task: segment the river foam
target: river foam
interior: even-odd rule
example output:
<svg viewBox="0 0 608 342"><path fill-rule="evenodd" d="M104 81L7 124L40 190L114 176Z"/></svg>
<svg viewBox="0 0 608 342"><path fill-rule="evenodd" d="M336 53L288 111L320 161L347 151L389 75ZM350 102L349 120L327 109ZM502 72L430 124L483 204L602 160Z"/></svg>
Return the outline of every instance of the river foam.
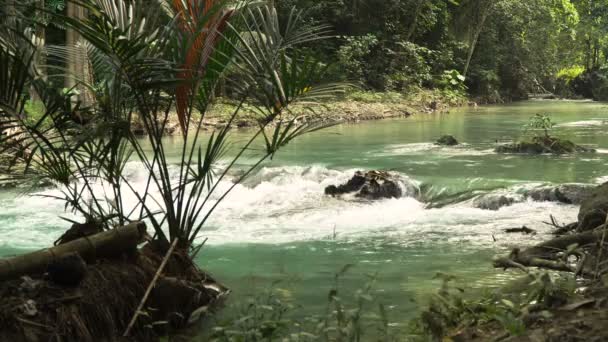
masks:
<svg viewBox="0 0 608 342"><path fill-rule="evenodd" d="M493 149L488 149L482 150L472 149L470 145L464 143L456 146L448 146L438 145L434 143L429 142L425 143L419 143L399 144L389 145L380 150L366 152L369 154L379 156L395 156L408 155L427 154L432 153L437 155L452 156L480 156L494 154Z"/></svg>
<svg viewBox="0 0 608 342"><path fill-rule="evenodd" d="M604 118L593 118L595 119L577 121L569 122L556 125L556 127L599 127L603 126L608 125L608 121Z"/></svg>
<svg viewBox="0 0 608 342"><path fill-rule="evenodd" d="M470 203L465 202L438 209L427 209L425 204L412 197L371 202L350 198L334 198L324 195L324 188L329 185L345 183L353 174L356 169L332 170L320 165L300 166L264 167L245 182L236 186L231 194L218 206L199 238L209 238L207 243L213 245L254 243L279 244L301 241L336 239L355 240L370 237L379 238L384 241L401 245L416 244L422 239L478 245L508 244L520 242L530 243L531 239L517 236L501 238L503 229L527 225L538 229L542 232L548 230L543 223L552 214L567 223L576 219L576 207L548 202L524 202L492 211L473 208ZM58 217L63 211L62 201L34 196L5 196L0 198L0 234L3 238L2 244L14 248L39 248L48 246L70 225ZM128 174L135 187L141 189L145 187L145 175L140 172L136 165L129 165ZM227 179L220 184L219 191L225 190L233 184ZM56 190L48 190L36 195L61 194ZM126 205L135 205L135 198L127 196Z"/></svg>

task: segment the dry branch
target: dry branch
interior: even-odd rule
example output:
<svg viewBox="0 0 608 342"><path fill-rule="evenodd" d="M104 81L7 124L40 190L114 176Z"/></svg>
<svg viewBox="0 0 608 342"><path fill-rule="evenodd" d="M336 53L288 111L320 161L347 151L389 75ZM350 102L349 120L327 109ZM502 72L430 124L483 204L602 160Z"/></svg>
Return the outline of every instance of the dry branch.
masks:
<svg viewBox="0 0 608 342"><path fill-rule="evenodd" d="M564 261L563 257L558 255L568 250L571 245L585 246L599 242L602 238L604 234L603 228L591 231L577 234L558 237L524 250L514 249L509 256L504 257L500 257L494 260L494 267L499 268L516 268L535 267L559 271L570 272L585 275L590 274L582 268L586 258L579 256L580 261L578 265L572 265Z"/></svg>
<svg viewBox="0 0 608 342"><path fill-rule="evenodd" d="M129 334L139 315L158 279L175 248L179 240L175 239L167 252L154 276L147 289L134 314L130 322L123 335L123 337L127 337Z"/></svg>
<svg viewBox="0 0 608 342"><path fill-rule="evenodd" d="M0 259L0 280L6 280L18 277L22 275L44 272L47 268L49 264L61 257L71 253L78 253L84 260L93 260L94 258L105 257L109 258L115 257L128 251L135 249L146 233L146 225L142 222L131 224L94 235L82 238L60 245L50 248L6 259Z"/></svg>

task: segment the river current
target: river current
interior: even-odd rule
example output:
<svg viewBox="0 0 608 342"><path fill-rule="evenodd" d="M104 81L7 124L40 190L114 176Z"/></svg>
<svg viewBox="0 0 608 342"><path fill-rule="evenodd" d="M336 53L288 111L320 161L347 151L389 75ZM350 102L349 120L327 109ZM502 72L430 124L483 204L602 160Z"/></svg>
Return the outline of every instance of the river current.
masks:
<svg viewBox="0 0 608 342"><path fill-rule="evenodd" d="M459 109L447 114L419 115L411 118L341 125L303 137L290 145L233 192L218 208L200 238L209 238L196 262L233 290L232 300L265 291L271 286L279 287L293 303L306 305L304 312L317 312L326 305L327 293L334 283L334 274L348 264L355 265L339 281L346 290L356 289L364 285L370 275L376 275L379 300L387 303L393 317L404 320L413 316L425 296L435 291L440 283L434 276L439 272L455 275L458 280L474 288L496 287L513 275L491 268L492 256L507 252L514 245L528 245L544 240L551 228L542 223L552 215L562 222L576 221L577 206L545 202L527 201L493 211L474 208L469 200L434 210L413 198L391 199L371 203L326 197L323 193L325 186L346 182L356 170L382 169L396 172L431 191L438 198L457 193L501 189L507 192L548 183L598 183L608 180L608 107L600 103L571 101L529 101L509 105ZM69 225L58 217L63 211L63 203L4 189L0 194L0 255L5 256L49 246ZM519 138L528 119L536 113L550 114L556 124L553 134L598 149L598 153L572 156L531 156L499 155L492 152L496 144ZM464 144L454 147L437 147L432 142L442 134L452 134ZM502 230L523 225L539 230L536 236L507 235ZM130 180L145 179L134 166L129 171ZM177 152L180 146L176 139L166 142Z"/></svg>

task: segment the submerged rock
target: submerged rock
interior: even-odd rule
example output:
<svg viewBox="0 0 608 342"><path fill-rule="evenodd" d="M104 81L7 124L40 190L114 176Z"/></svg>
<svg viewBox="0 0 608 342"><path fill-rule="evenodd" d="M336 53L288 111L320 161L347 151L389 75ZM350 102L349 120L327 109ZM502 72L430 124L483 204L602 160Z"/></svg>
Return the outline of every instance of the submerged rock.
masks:
<svg viewBox="0 0 608 342"><path fill-rule="evenodd" d="M593 229L605 223L608 210L608 183L604 183L594 189L586 199L582 201L578 216L579 223L578 228L579 231L584 231Z"/></svg>
<svg viewBox="0 0 608 342"><path fill-rule="evenodd" d="M525 194L526 197L536 201L542 201L559 202L567 204L580 204L591 195L596 186L591 184L579 184L574 183L570 184L564 184L556 186L543 186L529 190Z"/></svg>
<svg viewBox="0 0 608 342"><path fill-rule="evenodd" d="M536 137L530 142L519 142L498 146L495 150L496 153L503 153L526 154L534 155L543 154L560 154L583 153L590 153L597 152L593 149L578 145L568 140L550 137Z"/></svg>
<svg viewBox="0 0 608 342"><path fill-rule="evenodd" d="M355 197L373 200L389 198L399 198L416 194L418 190L414 185L406 182L398 175L383 171L369 171L367 172L357 171L351 179L347 183L340 185L331 185L325 188L325 194L332 196L341 196L339 195L354 193Z"/></svg>
<svg viewBox="0 0 608 342"><path fill-rule="evenodd" d="M473 207L486 210L498 210L503 207L509 206L517 202L521 202L521 198L507 194L489 193L478 197L473 200Z"/></svg>
<svg viewBox="0 0 608 342"><path fill-rule="evenodd" d="M443 135L437 140L435 144L437 145L448 146L454 146L459 145L459 143L456 138L451 135Z"/></svg>
<svg viewBox="0 0 608 342"><path fill-rule="evenodd" d="M564 184L559 186L555 189L556 195L559 201L563 203L570 204L580 204L584 202L592 193L596 186L588 184Z"/></svg>

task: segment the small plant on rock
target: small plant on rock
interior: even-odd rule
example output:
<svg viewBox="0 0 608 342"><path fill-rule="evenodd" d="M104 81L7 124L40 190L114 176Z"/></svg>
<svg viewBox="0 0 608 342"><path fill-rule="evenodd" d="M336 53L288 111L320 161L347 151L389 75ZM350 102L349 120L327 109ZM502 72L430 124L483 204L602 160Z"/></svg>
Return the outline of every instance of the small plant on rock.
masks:
<svg viewBox="0 0 608 342"><path fill-rule="evenodd" d="M538 113L534 116L530 118L529 122L525 125L525 133L531 130L536 131L544 131L544 139L550 139L550 133L553 128L554 124L549 116L545 114Z"/></svg>

